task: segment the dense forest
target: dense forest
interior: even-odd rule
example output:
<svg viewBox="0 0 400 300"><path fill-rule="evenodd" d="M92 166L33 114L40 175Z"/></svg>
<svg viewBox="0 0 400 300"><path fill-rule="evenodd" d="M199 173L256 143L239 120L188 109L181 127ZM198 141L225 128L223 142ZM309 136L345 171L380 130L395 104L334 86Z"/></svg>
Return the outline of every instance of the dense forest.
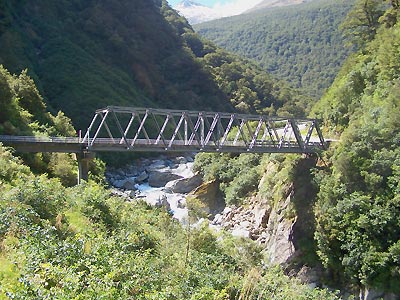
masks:
<svg viewBox="0 0 400 300"><path fill-rule="evenodd" d="M55 113L60 109L70 118L77 129L86 129L95 109L109 105L174 108L189 109L193 108L209 110L253 112L262 111L274 113L281 108L283 114L303 114L307 103L306 99L283 82L277 81L253 64L221 50L210 43L201 40L186 21L167 5L166 1L156 1L140 0L119 2L93 1L38 1L34 2L3 0L0 4L0 63L12 73L20 73L24 68L35 81L50 111Z"/></svg>
<svg viewBox="0 0 400 300"><path fill-rule="evenodd" d="M202 154L197 156L194 167L207 180L215 180L228 205L245 209L251 199L261 198L270 206L279 206L288 194L294 203L281 215L299 225L301 217L306 219L298 241L299 255L282 267L269 264L265 249L248 239L237 238L224 231L217 233L209 229L207 221L195 227L183 226L164 209L151 207L140 200L127 201L111 194L104 180L104 163L98 160L93 162L88 182L75 187L76 161L71 154L41 154L17 156L12 149L0 146L0 299L189 299L193 300L290 299L398 299L400 275L400 118L400 52L399 1L357 0L341 26L357 51L348 57L332 85L314 107L302 95L263 72L254 64L224 51L198 37L191 29L164 1L101 2L61 1L44 1L0 1L0 87L0 134L59 136L73 135L76 130L73 125L84 123L86 116L75 113L81 107L89 116L94 106L110 104L100 94L117 93L109 84L124 83L132 89L127 98L114 104L150 105L209 108L294 115L309 113L322 121L325 136L335 138L329 150L312 159L297 155ZM137 35L131 50L142 55L142 75L153 75L155 89L162 81L178 101L162 102L134 72L125 70L132 66L121 62L131 54L116 51L115 57L105 55L107 48L116 46L101 32L110 25L121 38L128 38L131 33L123 24L137 21L136 30L159 30L157 23L167 27L151 36ZM290 275L290 269L303 265L322 269L320 283L332 291L309 287ZM88 36L75 35L74 19L90 15L100 17ZM169 56L162 51L149 51L157 39L173 37ZM147 13L134 21L124 18L126 11ZM169 58L176 73L157 63ZM184 94L192 89L197 96L184 104ZM191 210L190 218L196 219L196 210ZM171 48L186 53L182 57ZM79 44L75 38L85 38ZM102 56L94 50L105 51Z"/></svg>
<svg viewBox="0 0 400 300"><path fill-rule="evenodd" d="M260 9L255 12L194 25L195 30L201 35L212 41L224 49L248 58L256 62L272 75L289 82L295 87L302 88L304 93L309 95L317 100L330 85L335 77L343 62L354 47L345 46L345 41L339 28L342 21L353 5L355 1L345 1L315 0L308 3L276 8Z"/></svg>
<svg viewBox="0 0 400 300"><path fill-rule="evenodd" d="M325 154L332 167L317 174L320 189L315 210L317 221L317 230L315 236L318 243L319 255L325 266L332 271L332 277L339 281L348 281L367 290L371 288L394 292L399 296L400 226L399 210L400 206L399 190L400 186L400 150L399 146L400 136L400 80L400 58L399 54L400 28L398 22L400 5L398 1L390 1L389 7L381 1L358 1L354 9L342 25L344 30L354 37L353 41L361 50L349 58L329 90L313 110L313 115L323 119L327 130L340 135L341 143Z"/></svg>

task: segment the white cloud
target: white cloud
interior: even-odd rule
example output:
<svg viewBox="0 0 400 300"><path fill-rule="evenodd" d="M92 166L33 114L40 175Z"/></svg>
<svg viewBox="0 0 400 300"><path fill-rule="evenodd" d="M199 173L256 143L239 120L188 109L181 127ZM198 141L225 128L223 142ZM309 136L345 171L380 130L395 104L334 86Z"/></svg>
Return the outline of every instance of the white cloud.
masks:
<svg viewBox="0 0 400 300"><path fill-rule="evenodd" d="M222 4L218 2L212 8L218 12L216 13L222 17L224 17L231 16L240 14L252 8L256 5L263 1L261 0L233 0L233 1L226 3Z"/></svg>

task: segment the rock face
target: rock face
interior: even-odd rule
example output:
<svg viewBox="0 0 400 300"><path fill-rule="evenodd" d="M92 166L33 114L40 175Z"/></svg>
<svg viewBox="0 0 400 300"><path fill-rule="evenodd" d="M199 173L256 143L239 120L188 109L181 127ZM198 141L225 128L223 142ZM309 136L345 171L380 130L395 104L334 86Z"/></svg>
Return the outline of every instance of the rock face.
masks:
<svg viewBox="0 0 400 300"><path fill-rule="evenodd" d="M273 264L283 264L287 262L295 255L297 250L296 245L296 226L304 231L304 227L298 224L304 222L304 217L299 216L296 197L300 195L300 199L309 195L301 194L301 190L296 183L292 182L284 175L279 175L281 166L277 163L270 162L265 168L265 172L260 182L257 195L247 200L245 204L240 207L232 206L224 209L222 213L214 217L213 224L224 228L230 231L235 235L249 237L263 246L269 258L269 262Z"/></svg>
<svg viewBox="0 0 400 300"><path fill-rule="evenodd" d="M215 225L219 225L230 231L236 236L248 237L256 241L265 248L271 263L278 264L284 263L295 253L295 249L292 238L293 232L293 227L297 218L285 218L285 212L290 202L290 195L285 201L276 207L272 207L267 201L255 197L249 201L249 205L238 207L233 206L225 209L220 215L216 215L212 223Z"/></svg>
<svg viewBox="0 0 400 300"><path fill-rule="evenodd" d="M206 215L211 215L213 216L223 211L225 204L223 197L220 191L218 181L212 181L206 182L199 186L195 189L189 194L189 198L196 199L203 204L203 210Z"/></svg>

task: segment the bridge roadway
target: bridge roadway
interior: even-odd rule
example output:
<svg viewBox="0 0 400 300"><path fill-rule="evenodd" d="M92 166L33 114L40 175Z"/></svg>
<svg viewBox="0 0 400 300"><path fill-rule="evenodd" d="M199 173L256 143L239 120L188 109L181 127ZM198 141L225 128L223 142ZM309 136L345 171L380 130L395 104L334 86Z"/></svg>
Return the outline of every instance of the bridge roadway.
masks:
<svg viewBox="0 0 400 300"><path fill-rule="evenodd" d="M296 143L284 142L281 145L266 141L256 141L251 148L245 143L240 141L235 143L231 141L226 141L222 148L215 144L201 145L195 140L189 145L183 141L179 140L172 141L168 140L163 141L168 145L161 143L155 139L137 139L132 147L127 148L126 144L122 141L114 138L97 138L95 142L90 146L79 138L73 137L47 137L25 136L18 136L0 135L0 141L3 145L12 147L18 152L28 152L32 153L49 152L73 153L106 152L122 152L131 151L154 152L163 152L167 151L174 152L209 152L232 153L315 153L318 149L322 149L320 142L309 142L305 149L300 149ZM134 139L127 139L128 143L132 143Z"/></svg>

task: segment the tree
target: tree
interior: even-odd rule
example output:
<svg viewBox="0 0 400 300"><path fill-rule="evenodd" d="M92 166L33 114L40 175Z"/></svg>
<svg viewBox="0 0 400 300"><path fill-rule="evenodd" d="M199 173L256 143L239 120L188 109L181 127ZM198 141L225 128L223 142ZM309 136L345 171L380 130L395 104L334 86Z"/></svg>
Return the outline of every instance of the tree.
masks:
<svg viewBox="0 0 400 300"><path fill-rule="evenodd" d="M350 42L356 46L361 49L365 47L366 43L370 41L374 38L377 29L379 25L379 19L384 13L384 3L380 0L358 0L355 5L353 10L348 14L346 18L343 22L341 26L345 36Z"/></svg>

